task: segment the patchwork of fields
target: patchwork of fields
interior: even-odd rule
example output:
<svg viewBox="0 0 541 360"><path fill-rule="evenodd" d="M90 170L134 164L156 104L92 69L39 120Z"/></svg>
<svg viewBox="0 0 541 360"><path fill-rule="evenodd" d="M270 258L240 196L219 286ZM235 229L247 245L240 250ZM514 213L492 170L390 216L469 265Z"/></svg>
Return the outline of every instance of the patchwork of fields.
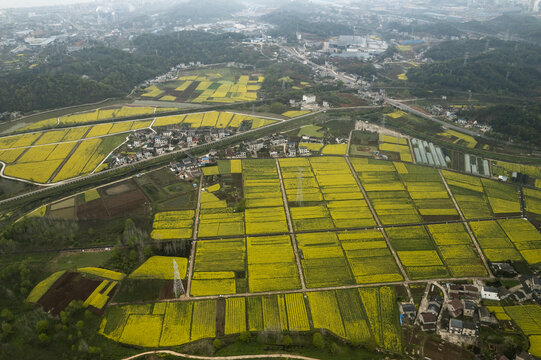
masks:
<svg viewBox="0 0 541 360"><path fill-rule="evenodd" d="M109 120L113 121L118 119L127 118L138 116L143 117L150 117L157 113L164 112L177 111L179 108L146 107L128 106L124 106L119 108L113 108L99 109L89 112L83 112L47 119L33 123L22 128L19 130L36 130L55 127L58 126L76 126L84 124Z"/></svg>
<svg viewBox="0 0 541 360"><path fill-rule="evenodd" d="M305 157L307 158L222 160L215 165L203 168L203 182L200 187L199 220L192 264L184 257L153 256L128 276L95 268L78 269L80 273L98 277L85 297L84 304L102 310L111 297L118 295L118 305L107 306L99 331L102 335L121 343L145 347L174 346L202 339L248 331L291 332L324 329L355 343L374 343L383 348L400 352L402 345L394 287L372 286L411 280L483 277L489 276L482 257L492 261L516 260L534 264L541 262L541 235L529 220L508 216L520 214L519 192L515 186L401 162L389 162L351 157L351 168L345 157ZM157 241L191 239L194 233L196 210L156 211L153 221L151 237ZM536 327L536 309L506 307L497 309L499 316L514 319L535 344L541 334ZM49 291L65 273L59 272L44 280L30 293L28 301L43 303ZM158 301L171 298L175 263L180 281L189 288L192 299L169 302ZM146 291L145 304L133 304L139 285ZM538 194L527 192L526 204L533 211ZM91 201L100 194L89 191L83 195ZM329 290L321 288L352 286L356 288ZM462 222L459 211L470 221ZM451 199L456 198L458 210ZM384 226L378 227L376 219Z"/></svg>
<svg viewBox="0 0 541 360"><path fill-rule="evenodd" d="M125 121L83 126L79 126L56 130L40 131L24 134L0 137L0 160L6 164L4 174L14 178L31 181L37 183L53 183L87 175L95 171L103 170L107 165L98 168L111 152L125 141L128 133L153 127L176 126L190 128L229 128L246 130L255 129L272 124L278 121L255 116L235 113L211 111L191 114L159 117L154 120L143 120ZM91 121L82 115L73 115L73 119L67 116L66 124L79 124ZM144 108L123 108L118 111L119 116L133 116L139 113L133 109L146 109ZM148 108L149 113L154 114L154 108ZM96 110L95 115L105 110Z"/></svg>
<svg viewBox="0 0 541 360"><path fill-rule="evenodd" d="M219 334L233 334L245 331L307 331L324 328L341 337L357 343L372 342L383 348L400 352L402 344L394 290L387 287L316 292L230 298L217 300L203 300L116 306L108 307L105 317L101 324L100 333L109 338L122 343L147 347L170 346L179 345L204 338L213 338Z"/></svg>
<svg viewBox="0 0 541 360"><path fill-rule="evenodd" d="M230 103L252 101L257 100L257 95L264 80L264 76L258 75L224 76L219 73L205 73L207 74L181 76L178 80L175 88L152 86L148 87L141 96L147 98L155 98L162 101L186 101L194 103Z"/></svg>

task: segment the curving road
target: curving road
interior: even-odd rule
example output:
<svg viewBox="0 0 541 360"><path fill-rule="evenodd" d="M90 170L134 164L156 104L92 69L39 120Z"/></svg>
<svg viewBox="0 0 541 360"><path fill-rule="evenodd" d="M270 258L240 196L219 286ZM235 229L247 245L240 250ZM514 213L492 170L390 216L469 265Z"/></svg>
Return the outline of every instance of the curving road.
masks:
<svg viewBox="0 0 541 360"><path fill-rule="evenodd" d="M125 360L132 360L143 356L159 354L166 354L189 359L208 360L229 360L252 359L257 359L280 358L288 359L309 360L320 360L318 359L299 355L289 354L277 354L255 355L248 355L226 356L212 356L214 357L206 356L192 355L180 353L169 350L156 350L154 351L148 351L122 359Z"/></svg>

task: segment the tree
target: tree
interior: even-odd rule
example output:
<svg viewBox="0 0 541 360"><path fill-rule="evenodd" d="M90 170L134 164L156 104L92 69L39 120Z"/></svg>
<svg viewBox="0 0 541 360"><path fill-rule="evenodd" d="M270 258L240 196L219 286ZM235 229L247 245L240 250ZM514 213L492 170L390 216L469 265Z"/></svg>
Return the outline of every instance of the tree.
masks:
<svg viewBox="0 0 541 360"><path fill-rule="evenodd" d="M216 350L219 350L222 346L222 345L221 341L217 338L215 340L214 338L213 345Z"/></svg>
<svg viewBox="0 0 541 360"><path fill-rule="evenodd" d="M38 339L41 344L48 344L50 341L50 339L48 335L44 333L40 333L38 336Z"/></svg>
<svg viewBox="0 0 541 360"><path fill-rule="evenodd" d="M251 333L247 331L243 331L245 332L240 333L239 338L239 340L245 343L246 343L250 342L251 338Z"/></svg>
<svg viewBox="0 0 541 360"><path fill-rule="evenodd" d="M49 324L48 320L44 319L39 321L36 324L36 330L38 333L42 333L47 331L49 326Z"/></svg>
<svg viewBox="0 0 541 360"><path fill-rule="evenodd" d="M331 345L330 352L334 354L337 354L341 352L342 350L340 346L335 342L334 341Z"/></svg>
<svg viewBox="0 0 541 360"><path fill-rule="evenodd" d="M317 348L321 350L323 350L325 346L325 342L324 342L322 334L320 332L316 332L313 336L313 345Z"/></svg>
<svg viewBox="0 0 541 360"><path fill-rule="evenodd" d="M280 114L286 111L286 107L284 104L277 102L273 102L270 106L270 112Z"/></svg>
<svg viewBox="0 0 541 360"><path fill-rule="evenodd" d="M6 322L3 322L1 327L2 329L3 334L6 335L10 334L13 330L13 326L10 324Z"/></svg>
<svg viewBox="0 0 541 360"><path fill-rule="evenodd" d="M282 341L283 345L287 348L293 345L293 340L291 336L289 335L285 335Z"/></svg>
<svg viewBox="0 0 541 360"><path fill-rule="evenodd" d="M0 314L0 317L6 320L7 321L11 321L13 319L13 315L11 311L9 309L5 308L4 308Z"/></svg>

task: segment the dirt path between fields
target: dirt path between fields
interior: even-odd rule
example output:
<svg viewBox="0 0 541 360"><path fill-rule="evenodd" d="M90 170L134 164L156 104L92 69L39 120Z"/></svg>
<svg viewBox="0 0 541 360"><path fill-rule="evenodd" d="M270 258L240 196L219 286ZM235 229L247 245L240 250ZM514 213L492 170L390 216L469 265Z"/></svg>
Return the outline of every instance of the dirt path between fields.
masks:
<svg viewBox="0 0 541 360"><path fill-rule="evenodd" d="M278 159L275 160L275 161L281 187L282 197L290 234L290 237L296 260L298 270L302 289L306 289L304 274L298 250L295 231L294 232L292 220L289 208L287 196Z"/></svg>
<svg viewBox="0 0 541 360"><path fill-rule="evenodd" d="M197 243L198 236L198 230L199 220L201 205L201 192L203 180L203 175L202 173L199 179L198 195L195 216L193 231L192 238L192 245L188 268L187 279L186 297L190 297L191 286L193 269L195 260L195 255Z"/></svg>
<svg viewBox="0 0 541 360"><path fill-rule="evenodd" d="M175 356L182 357L189 359L210 360L226 360L249 359L257 359L280 358L290 359L309 360L320 360L318 359L299 355L287 354L277 354L255 355L248 355L226 356L219 356L215 357L184 354L168 350L157 350L155 351L151 351L145 352L129 357L122 359L125 360L130 360L138 358L143 356L155 354L166 354Z"/></svg>
<svg viewBox="0 0 541 360"><path fill-rule="evenodd" d="M445 187L450 197L454 204L456 209L459 214L464 225L479 255L483 262L485 268L490 277L494 277L489 266L487 261L476 238L473 233L470 226L456 200L449 186L448 185L447 181L442 172L440 168L438 171Z"/></svg>

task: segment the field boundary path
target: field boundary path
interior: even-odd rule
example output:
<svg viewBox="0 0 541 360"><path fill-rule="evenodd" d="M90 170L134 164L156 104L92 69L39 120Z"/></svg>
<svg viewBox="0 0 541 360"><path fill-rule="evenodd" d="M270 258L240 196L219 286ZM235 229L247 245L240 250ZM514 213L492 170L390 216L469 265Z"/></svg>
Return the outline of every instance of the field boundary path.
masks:
<svg viewBox="0 0 541 360"><path fill-rule="evenodd" d="M157 354L166 354L189 359L208 360L220 360L255 359L280 358L290 359L307 360L318 360L320 359L300 355L288 354L271 354L249 355L221 356L206 356L192 355L180 353L169 350L156 350L154 351L148 351L122 359L125 360L132 360L143 356Z"/></svg>
<svg viewBox="0 0 541 360"><path fill-rule="evenodd" d="M304 274L302 267L297 245L296 236L295 231L294 233L293 225L289 209L287 197L281 171L279 164L279 160L275 159L278 174L281 187L282 196L288 224L290 234L290 238L294 252L295 256L301 284L302 289L306 289Z"/></svg>
<svg viewBox="0 0 541 360"><path fill-rule="evenodd" d="M196 251L198 230L200 209L201 199L201 193L203 178L203 174L200 175L199 182L198 195L196 208L192 238L192 246L189 260L187 278L187 284L185 296L190 298L191 285L195 256Z"/></svg>
<svg viewBox="0 0 541 360"><path fill-rule="evenodd" d="M478 253L483 262L485 268L486 268L487 272L492 279L494 276L492 273L487 261L477 240L472 231L470 226L458 204L441 170L442 169L438 169L439 174L446 189L449 195L453 202L456 209L459 214L462 221Z"/></svg>
<svg viewBox="0 0 541 360"><path fill-rule="evenodd" d="M163 302L173 302L192 301L207 300L222 299L244 297L251 297L272 295L287 294L303 293L339 290L364 288L369 287L390 286L401 285L409 289L409 284L424 283L431 281L454 282L468 280L489 280L492 278L486 277L468 277L454 278L446 277L448 278L427 279L423 279L402 281L388 282L370 283L324 287L287 290L278 290L261 292L212 295L189 297L183 297L166 299L154 300L119 302L112 302L107 305L112 306L136 304L147 304Z"/></svg>

